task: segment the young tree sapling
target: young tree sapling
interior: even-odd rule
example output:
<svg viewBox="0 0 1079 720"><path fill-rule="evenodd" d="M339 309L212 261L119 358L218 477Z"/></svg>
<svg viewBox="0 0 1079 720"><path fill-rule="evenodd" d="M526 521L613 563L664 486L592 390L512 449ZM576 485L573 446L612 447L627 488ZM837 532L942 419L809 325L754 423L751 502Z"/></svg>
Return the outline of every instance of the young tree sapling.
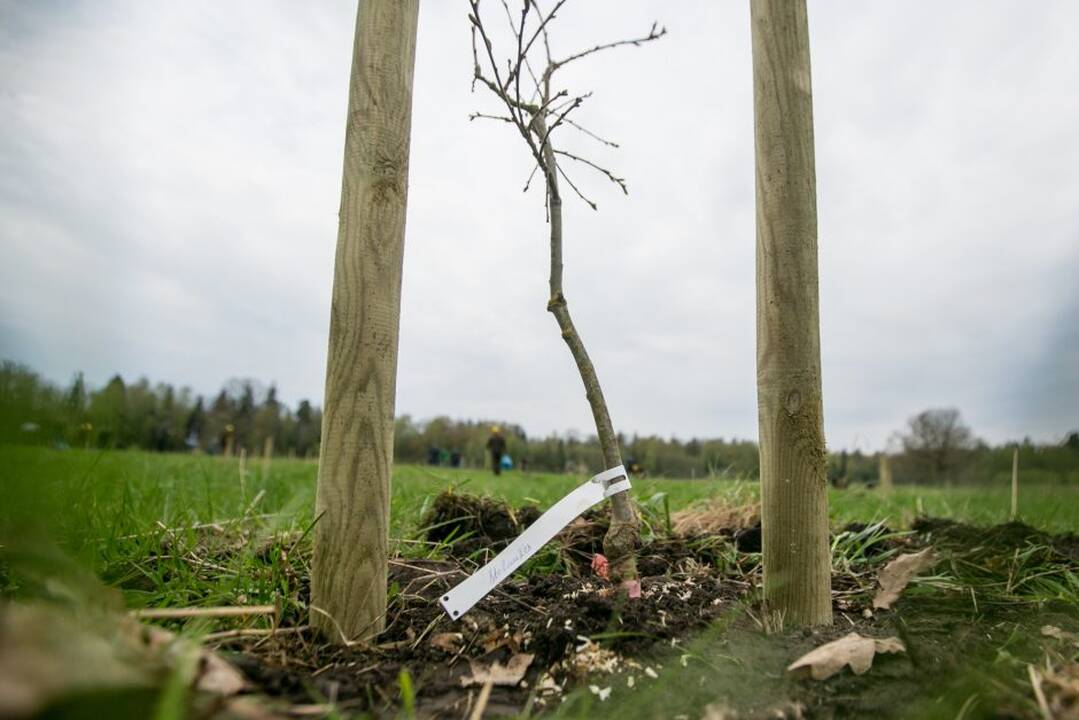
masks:
<svg viewBox="0 0 1079 720"><path fill-rule="evenodd" d="M544 182L550 241L550 267L548 311L552 313L575 362L586 392L606 466L610 468L622 465L621 452L596 370L571 317L563 288L563 204L560 183L563 179L584 202L594 209L598 206L583 193L558 162L564 158L598 173L628 194L626 182L590 159L557 147L553 141L556 131L571 127L608 146L616 146L582 127L572 116L591 93L575 95L564 89L557 89L556 74L567 66L591 55L623 46L639 46L662 37L667 31L654 24L644 36L604 43L558 58L552 55L549 39L550 25L567 0L558 0L545 12L535 0L524 0L516 18L505 0L501 4L515 44L508 57L498 58L480 6L482 0L470 0L474 63L473 89L478 83L499 99L503 114L474 113L470 118L500 121L513 125L526 145L535 164L525 190L537 171ZM611 496L611 525L603 543L612 580L621 583L632 598L640 594L635 552L640 542L639 522L627 491Z"/></svg>

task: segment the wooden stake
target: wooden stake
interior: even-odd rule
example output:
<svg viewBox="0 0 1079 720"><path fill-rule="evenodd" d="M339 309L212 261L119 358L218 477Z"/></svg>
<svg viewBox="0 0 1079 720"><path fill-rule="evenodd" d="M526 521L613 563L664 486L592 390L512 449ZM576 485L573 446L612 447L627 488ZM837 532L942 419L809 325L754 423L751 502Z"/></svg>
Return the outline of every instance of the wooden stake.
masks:
<svg viewBox="0 0 1079 720"><path fill-rule="evenodd" d="M1018 514L1019 482L1018 472L1019 450L1017 446L1013 452L1012 474L1011 495L1011 506L1010 521L1016 521Z"/></svg>
<svg viewBox="0 0 1079 720"><path fill-rule="evenodd" d="M269 473L270 473L274 450L274 437L269 435L265 438L263 452L262 471L263 477L268 477Z"/></svg>
<svg viewBox="0 0 1079 720"><path fill-rule="evenodd" d="M418 0L361 0L357 14L346 129L341 200L330 319L329 342L316 501L316 518L311 585L312 625L332 642L366 639L381 632L385 624L390 486L394 430L395 388Z"/></svg>
<svg viewBox="0 0 1079 720"><path fill-rule="evenodd" d="M764 596L769 611L790 625L832 624L826 458L821 387L815 170L809 40L805 0L751 0L756 172L757 367L764 585Z"/></svg>
<svg viewBox="0 0 1079 720"><path fill-rule="evenodd" d="M879 461L879 489L882 494L889 495L893 492L893 482L892 473L890 465L890 458L886 453L882 452Z"/></svg>
<svg viewBox="0 0 1079 720"><path fill-rule="evenodd" d="M246 503L246 447L240 449L239 458L239 479L242 502Z"/></svg>

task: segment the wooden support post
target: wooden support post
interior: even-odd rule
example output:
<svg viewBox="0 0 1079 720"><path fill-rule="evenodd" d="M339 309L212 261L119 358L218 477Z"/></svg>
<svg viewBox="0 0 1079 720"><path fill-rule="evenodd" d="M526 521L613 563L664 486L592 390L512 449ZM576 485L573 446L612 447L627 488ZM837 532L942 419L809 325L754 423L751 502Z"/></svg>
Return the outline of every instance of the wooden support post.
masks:
<svg viewBox="0 0 1079 720"><path fill-rule="evenodd" d="M274 450L274 439L273 435L268 435L264 441L263 453L262 470L263 477L268 477L270 473Z"/></svg>
<svg viewBox="0 0 1079 720"><path fill-rule="evenodd" d="M764 585L764 599L773 618L792 625L830 624L832 619L826 461L821 388L815 175L809 40L805 0L751 0L756 172L757 366Z"/></svg>
<svg viewBox="0 0 1079 720"><path fill-rule="evenodd" d="M418 0L360 0L357 16L346 130L341 204L335 265L317 492L310 623L331 641L366 639L382 631L385 622L389 512L400 301Z"/></svg>
<svg viewBox="0 0 1079 720"><path fill-rule="evenodd" d="M246 505L246 447L242 447L239 453L238 470L240 490L241 492L241 501Z"/></svg>
<svg viewBox="0 0 1079 720"><path fill-rule="evenodd" d="M1017 446L1013 452L1012 474L1011 493L1011 505L1010 520L1015 521L1018 516L1019 482L1018 472L1019 454L1019 450Z"/></svg>
<svg viewBox="0 0 1079 720"><path fill-rule="evenodd" d="M893 490L893 483L892 472L890 464L890 458L887 453L882 452L879 461L879 491L885 495L890 495Z"/></svg>

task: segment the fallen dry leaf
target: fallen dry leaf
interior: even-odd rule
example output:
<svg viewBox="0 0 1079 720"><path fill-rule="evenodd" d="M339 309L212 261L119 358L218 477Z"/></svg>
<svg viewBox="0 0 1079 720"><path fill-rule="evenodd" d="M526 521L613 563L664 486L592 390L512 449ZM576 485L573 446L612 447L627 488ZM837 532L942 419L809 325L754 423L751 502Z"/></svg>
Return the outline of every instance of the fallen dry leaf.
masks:
<svg viewBox="0 0 1079 720"><path fill-rule="evenodd" d="M233 696L248 688L248 682L242 673L236 668L217 654L205 649L201 649L197 676L195 682L195 687L199 690L221 696Z"/></svg>
<svg viewBox="0 0 1079 720"><path fill-rule="evenodd" d="M430 642L431 646L449 653L455 653L459 651L463 645L463 634L458 632L445 632L443 633L437 633L432 636Z"/></svg>
<svg viewBox="0 0 1079 720"><path fill-rule="evenodd" d="M503 686L516 686L524 677L534 658L533 654L519 653L512 656L505 667L496 661L487 668L475 660L470 661L471 675L463 676L460 681L463 687L482 685L490 682L494 685Z"/></svg>
<svg viewBox="0 0 1079 720"><path fill-rule="evenodd" d="M878 579L879 588L873 600L873 608L878 609L889 609L909 583L914 576L932 566L937 561L932 549L928 547L917 553L903 554L890 562L879 572Z"/></svg>
<svg viewBox="0 0 1079 720"><path fill-rule="evenodd" d="M879 639L864 637L856 633L850 633L842 638L825 644L809 652L788 666L787 671L797 676L807 676L817 680L827 679L849 665L854 673L860 675L868 671L871 666L875 654L905 652L905 647L897 637Z"/></svg>

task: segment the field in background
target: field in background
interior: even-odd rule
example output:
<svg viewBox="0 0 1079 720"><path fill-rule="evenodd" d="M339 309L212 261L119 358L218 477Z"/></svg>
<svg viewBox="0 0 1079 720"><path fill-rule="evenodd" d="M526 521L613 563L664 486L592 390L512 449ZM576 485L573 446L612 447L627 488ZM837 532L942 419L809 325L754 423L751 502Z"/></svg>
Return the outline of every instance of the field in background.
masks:
<svg viewBox="0 0 1079 720"><path fill-rule="evenodd" d="M120 588L129 607L269 602L296 592L296 547L306 548L313 516L316 464L310 461L275 459L268 469L257 459L247 462L242 474L239 460L210 456L152 454L139 452L62 451L0 446L0 576L0 592L32 595L48 592L48 577L65 568L73 575L88 571L111 587ZM573 476L510 472L498 477L487 471L401 465L394 471L391 532L396 549L404 555L434 555L439 551L422 540L421 518L436 495L447 488L503 499L515 505L531 502L547 507L583 480ZM984 526L1008 520L1009 487L942 489L900 486L889 497L862 487L831 491L830 511L833 528L852 522L884 521L894 529L905 528L917 514L953 518ZM663 524L666 514L717 496L739 504L756 499L758 483L727 480L642 479L634 482L634 495L653 524ZM1056 533L1079 529L1079 487L1042 485L1022 488L1019 517L1027 523ZM210 563L197 553L216 534L240 545L230 550L228 564Z"/></svg>
<svg viewBox="0 0 1079 720"><path fill-rule="evenodd" d="M837 536L833 581L847 607L828 634L769 633L757 617L752 583L759 582L759 554L730 547L712 560L711 577L746 591L713 623L677 640L649 645L635 661L653 663L663 679L629 683L627 666L617 675L594 674L613 694L605 701L588 682L566 690L565 701L550 708L559 718L696 716L717 698L751 707L776 706L795 698L840 716L975 717L1003 702L1017 718L1040 717L1027 668L1033 663L1049 672L1064 661L1040 634L1046 623L1079 633L1075 610L1079 605L1071 539L1048 537L1015 525L981 532L961 525L951 537L945 524L933 532L932 542L948 560L906 592L897 610L869 620L856 610L868 602L864 587L894 549L869 557L868 543L888 538L878 526ZM23 598L36 608L64 608L41 622L81 628L97 609L275 604L280 627L293 629L306 623L316 463L275 459L271 465L210 456L81 451L0 446L0 599ZM395 468L391 530L394 578L408 578L401 568L445 567L418 559L430 558L468 565L478 558L426 540L422 519L436 496L447 488L545 507L584 480L576 477L403 466ZM990 526L1008 520L1011 489L898 487L889 497L863 487L830 492L830 514L835 531L850 522L882 522L900 532L920 513ZM811 648L848 630L846 623L872 635L900 633L911 654L862 676L844 674L824 684L798 682L782 672L785 665ZM428 703L465 692L437 674L447 656L428 649L413 657L407 645L400 652L354 649L342 662L386 669L377 682L365 675L358 686L382 688L378 707L412 707L415 686ZM758 483L715 479L634 481L635 498L659 548L673 539L662 535L670 513L713 497L740 505L757 499ZM298 685L284 699L308 708L326 696L318 674L328 661L300 635L260 650L260 638L228 646L270 673L288 665ZM1024 522L1057 533L1079 529L1079 486L1041 485L1022 488L1020 516ZM555 613L564 595L542 596L550 582L589 582L567 576L557 544L550 544L521 569L531 580L517 585L529 600ZM388 612L400 618L390 646L442 615L404 579L390 582ZM266 617L158 622L203 640L267 624ZM645 633L613 631L602 621L586 633L588 640L608 646L656 631L655 621ZM125 717L146 717L169 703L171 680ZM513 622L534 632L551 627L520 611L510 594L497 611L518 610ZM74 639L62 634L51 655L57 672L65 672ZM685 599L700 588L689 575L675 573L673 583L687 583ZM528 690L514 691L518 709ZM661 608L652 619L668 622Z"/></svg>

